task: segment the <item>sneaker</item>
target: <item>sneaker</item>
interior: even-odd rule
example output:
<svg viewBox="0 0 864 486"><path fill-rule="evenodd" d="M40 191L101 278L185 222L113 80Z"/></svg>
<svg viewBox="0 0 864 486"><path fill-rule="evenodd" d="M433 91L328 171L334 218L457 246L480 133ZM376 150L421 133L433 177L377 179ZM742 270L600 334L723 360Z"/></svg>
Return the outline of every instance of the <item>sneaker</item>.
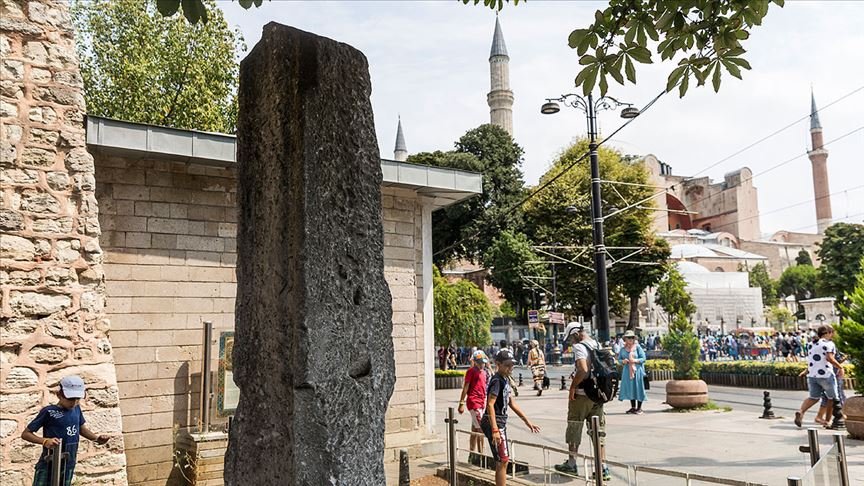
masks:
<svg viewBox="0 0 864 486"><path fill-rule="evenodd" d="M800 411L796 411L795 414L794 422L797 427L800 428L802 427L802 420L803 416Z"/></svg>
<svg viewBox="0 0 864 486"><path fill-rule="evenodd" d="M637 415L642 415L644 413L642 409L636 409L633 413Z"/></svg>
<svg viewBox="0 0 864 486"><path fill-rule="evenodd" d="M635 408L631 408L624 413L626 414L632 414L636 413L636 409Z"/></svg>
<svg viewBox="0 0 864 486"><path fill-rule="evenodd" d="M559 472L565 473L573 475L578 475L578 466L571 466L567 460L563 463L554 465L554 469Z"/></svg>
<svg viewBox="0 0 864 486"><path fill-rule="evenodd" d="M608 466L603 466L602 469L602 477L604 482L607 482L612 480L612 476ZM595 476L592 472L591 479L595 479Z"/></svg>

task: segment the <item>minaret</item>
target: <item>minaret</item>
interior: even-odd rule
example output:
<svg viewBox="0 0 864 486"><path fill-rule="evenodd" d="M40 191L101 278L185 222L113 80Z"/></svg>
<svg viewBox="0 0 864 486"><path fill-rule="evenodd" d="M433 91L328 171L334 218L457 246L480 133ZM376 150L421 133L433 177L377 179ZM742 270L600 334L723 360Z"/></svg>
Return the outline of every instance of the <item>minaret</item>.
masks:
<svg viewBox="0 0 864 486"><path fill-rule="evenodd" d="M496 20L492 46L489 59L490 69L491 89L487 96L487 101L490 108L490 118L492 124L500 126L512 136L513 132L512 121L512 107L514 99L513 93L510 89L509 78L509 58L498 18Z"/></svg>
<svg viewBox="0 0 864 486"><path fill-rule="evenodd" d="M401 123L401 117L399 117L397 128L397 132L395 145L394 152L394 160L402 162L407 160L408 154L407 146L405 140Z"/></svg>
<svg viewBox="0 0 864 486"><path fill-rule="evenodd" d="M831 225L832 215L827 165L828 151L823 148L823 135L814 96L811 88L811 104L810 129L812 148L808 153L812 165L813 183L814 188L818 233L823 235L826 228Z"/></svg>

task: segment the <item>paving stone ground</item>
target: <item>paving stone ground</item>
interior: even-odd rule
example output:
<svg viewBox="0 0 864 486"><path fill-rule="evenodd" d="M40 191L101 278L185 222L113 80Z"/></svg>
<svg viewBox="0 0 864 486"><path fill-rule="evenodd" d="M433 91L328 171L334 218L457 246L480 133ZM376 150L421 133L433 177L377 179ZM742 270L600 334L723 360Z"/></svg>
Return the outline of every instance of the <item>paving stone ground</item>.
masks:
<svg viewBox="0 0 864 486"><path fill-rule="evenodd" d="M748 481L775 486L784 486L789 475L804 476L809 464L808 456L798 451L798 446L807 443L806 427L813 424L815 408L806 416L804 429L798 429L792 422L792 416L806 393L797 391L771 391L775 414L783 418L775 420L763 420L758 418L762 411L762 390L755 389L709 386L709 395L719 405L733 407L731 412L670 413L663 403L665 395L664 382L655 382L648 394L644 415L634 416L623 413L630 406L617 401L607 405L607 452L609 459L627 463ZM526 386L517 401L530 418L543 428L539 435L531 435L518 418L511 418L510 435L514 439L565 449L564 439L566 402L566 392L553 389L536 398ZM864 486L864 442L847 438L846 443L851 485ZM444 431L444 417L448 406L456 406L460 390L441 390L436 392L440 430ZM639 485L669 486L684 485L683 479L647 475L639 477ZM515 447L516 458L527 456L539 465L543 462L541 454ZM821 429L819 435L823 452L831 446L833 431ZM627 484L625 470L613 470L614 484ZM427 465L446 462L442 456L424 460ZM585 437L581 452L590 453L590 441ZM547 461L556 462L564 459L563 455L552 454ZM539 472L530 478L543 485L543 476ZM468 430L467 414L457 427ZM556 478L554 484L569 484L562 478ZM467 443L467 436L461 436L462 443ZM829 479L825 486L834 486Z"/></svg>

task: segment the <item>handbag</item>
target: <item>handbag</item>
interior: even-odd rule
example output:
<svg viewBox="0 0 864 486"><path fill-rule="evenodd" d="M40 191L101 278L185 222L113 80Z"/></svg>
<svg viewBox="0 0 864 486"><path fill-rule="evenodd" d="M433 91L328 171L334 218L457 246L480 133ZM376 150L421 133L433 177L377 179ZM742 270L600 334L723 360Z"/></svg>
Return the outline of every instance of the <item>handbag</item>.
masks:
<svg viewBox="0 0 864 486"><path fill-rule="evenodd" d="M650 390L650 383L652 379L650 370L643 375L643 379L644 387L646 390Z"/></svg>

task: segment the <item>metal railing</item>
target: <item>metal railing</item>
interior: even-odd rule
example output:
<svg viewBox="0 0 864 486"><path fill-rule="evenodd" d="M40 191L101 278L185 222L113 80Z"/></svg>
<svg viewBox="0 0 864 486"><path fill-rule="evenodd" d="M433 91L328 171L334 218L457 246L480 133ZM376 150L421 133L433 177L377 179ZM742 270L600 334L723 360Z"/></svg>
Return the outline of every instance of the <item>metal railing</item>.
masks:
<svg viewBox="0 0 864 486"><path fill-rule="evenodd" d="M583 475L569 473L555 470L551 454L570 456L570 451L557 447L512 439L508 440L511 466L508 473L511 478L517 478L517 464L521 464L542 472L543 485L560 484L555 478L564 477L582 481L587 485L603 486L602 470L603 466L619 468L626 471L627 486L638 486L640 476L653 475L683 479L686 486L690 486L692 482L731 486L766 486L765 484L665 469L650 466L634 465L608 459L601 461L603 456L599 439L599 417L593 416L591 426L593 453L589 455L578 453L574 455L582 462ZM479 435L486 439L482 433L477 433L466 430L457 430L455 426L458 422L454 415L454 409L450 406L446 422L448 427L448 461L450 468L450 484L455 486L457 474L460 467L467 471L472 470L471 466L459 462L456 456L459 451L472 453L484 458L491 463L492 456L460 447L458 437L464 435L469 437ZM532 455L536 458L538 454L542 457L542 463L530 462L526 459L531 453L521 454L523 448L536 453ZM594 478L589 474L594 471Z"/></svg>
<svg viewBox="0 0 864 486"><path fill-rule="evenodd" d="M850 486L845 446L845 439L843 435L833 435L833 444L823 456L820 448L817 429L808 427L808 445L799 447L800 451L809 454L811 466L803 477L793 476L786 477L788 486Z"/></svg>

